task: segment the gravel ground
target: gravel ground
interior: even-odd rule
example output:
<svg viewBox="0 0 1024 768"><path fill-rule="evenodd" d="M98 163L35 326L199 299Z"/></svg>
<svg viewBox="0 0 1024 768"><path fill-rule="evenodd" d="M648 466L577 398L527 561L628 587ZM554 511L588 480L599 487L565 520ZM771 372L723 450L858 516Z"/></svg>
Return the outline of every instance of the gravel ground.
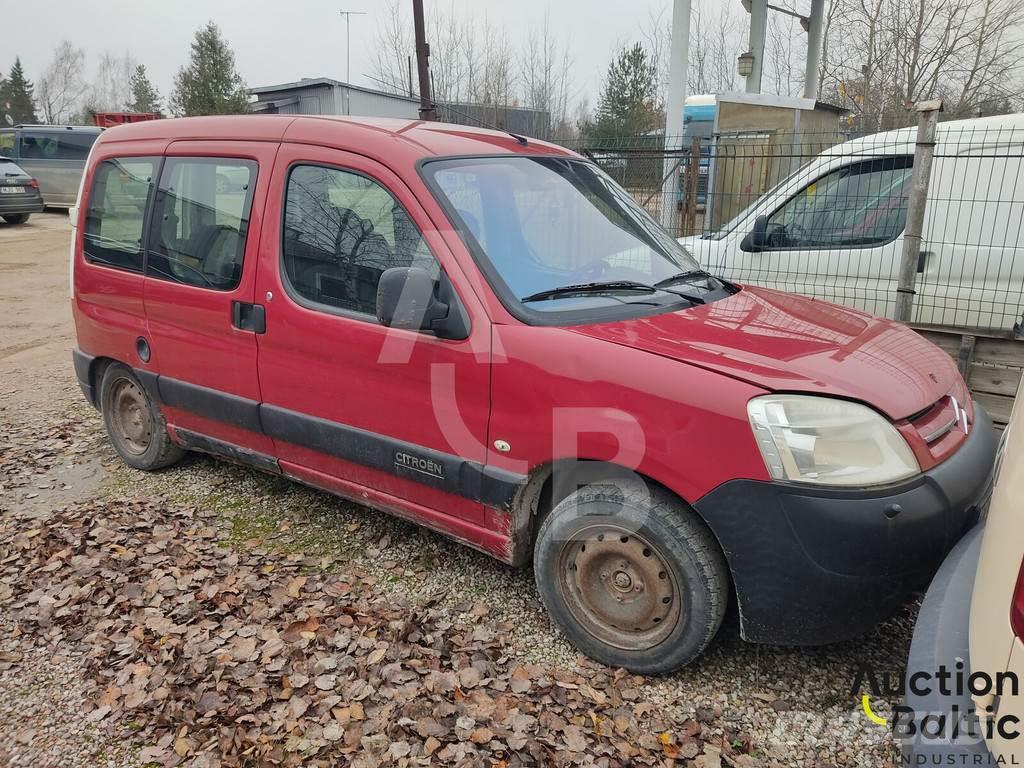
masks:
<svg viewBox="0 0 1024 768"><path fill-rule="evenodd" d="M593 675L595 665L579 655L556 633L543 610L528 570L517 571L415 526L281 479L197 455L166 471L149 475L124 468L103 439L98 415L85 405L73 403L73 392L65 405L21 419L16 429L4 425L8 444L54 423L61 424L45 451L33 450L36 470L18 476L22 489L46 485L56 467L75 466L85 449L106 478L94 495L111 506L134 499L196 509L216 515L223 524L222 540L239 552L268 551L287 556L304 555L328 563L360 568L390 600L404 604L436 604L451 621L484 607L483 624L508 636L507 654L514 660L574 675ZM728 731L749 734L755 754L767 765L812 767L888 765L894 754L887 730L870 725L847 693L859 661L870 661L882 668L894 668L905 656L913 615L909 611L862 640L813 650L749 645L738 640L736 618L730 615L708 654L696 664L670 677L645 679L637 688L640 699L676 728L695 717L711 718L710 729L719 736ZM132 752L95 746L109 744L86 719L83 700L90 688L83 680L75 649L52 655L33 646L31 635L12 637L7 629L1 633L4 652L25 654L21 662L0 674L0 701L19 716L0 721L0 741L13 744L8 759L11 765L40 765L39 744L79 755L79 765L123 765ZM104 726L120 731L129 746L140 747L123 723ZM18 459L25 447L4 450L5 460ZM67 722L81 723L83 728L66 729ZM53 680L68 681L52 692ZM10 415L0 408L0 418L6 423ZM33 519L46 520L37 508Z"/></svg>
<svg viewBox="0 0 1024 768"><path fill-rule="evenodd" d="M504 664L537 665L549 675L610 678L613 673L579 656L554 630L541 606L529 571L517 571L412 525L277 478L195 455L163 473L147 474L125 469L105 442L99 418L82 400L70 375L68 322L50 316L65 313L66 269L59 261L52 269L50 294L40 295L38 307L21 307L11 346L0 349L0 515L21 530L49 530L59 508L92 500L114 507L131 500L169 510L186 508L214 517L225 550L274 558L303 557L330 569L360 570L382 599L401 606L434 606L438 620L456 626L468 621L502 637ZM629 690L634 703L647 703L661 724L677 734L696 720L705 743L742 736L750 741L755 764L809 768L893 765L894 747L888 730L870 724L848 692L859 662L893 670L905 661L915 609L911 608L861 640L814 650L748 645L738 639L736 619L731 615L704 659L667 678L638 680ZM95 670L84 663L89 650L72 641L50 647L36 631L7 614L0 585L0 765L37 766L138 765L157 731L140 732L133 717L111 715L95 722L88 719L100 695ZM34 237L60 260L66 241L57 224L45 219ZM13 280L20 272L4 265L12 256L0 227L0 269ZM16 282L0 288L0 305L19 292ZM27 586L16 572L6 587L16 591ZM719 764L701 754L702 762L680 761L703 768ZM33 266L21 251L18 261ZM735 764L727 753L720 764Z"/></svg>

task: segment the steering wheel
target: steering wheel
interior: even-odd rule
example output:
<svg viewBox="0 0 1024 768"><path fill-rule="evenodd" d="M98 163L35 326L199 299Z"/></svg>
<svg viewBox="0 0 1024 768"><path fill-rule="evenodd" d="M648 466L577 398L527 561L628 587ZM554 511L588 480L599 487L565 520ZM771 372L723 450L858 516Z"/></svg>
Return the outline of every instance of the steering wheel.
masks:
<svg viewBox="0 0 1024 768"><path fill-rule="evenodd" d="M777 247L791 247L800 245L806 242L807 238L807 233L805 228L801 225L794 222L782 225L773 234L773 238L777 238L782 241L774 245Z"/></svg>

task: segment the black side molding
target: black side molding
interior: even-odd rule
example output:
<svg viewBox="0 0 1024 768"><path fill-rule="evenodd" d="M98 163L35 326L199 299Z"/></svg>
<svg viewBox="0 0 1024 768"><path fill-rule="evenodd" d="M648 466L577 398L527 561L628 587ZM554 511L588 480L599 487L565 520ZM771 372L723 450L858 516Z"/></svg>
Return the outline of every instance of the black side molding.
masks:
<svg viewBox="0 0 1024 768"><path fill-rule="evenodd" d="M274 457L181 428L175 428L174 431L181 446L187 449L215 455L236 463L253 467L257 469L275 474L282 474L278 462Z"/></svg>
<svg viewBox="0 0 1024 768"><path fill-rule="evenodd" d="M414 481L502 510L510 510L518 490L526 484L528 477L376 433L157 374L144 369L132 368L154 402L190 412L194 414ZM217 455L270 472L281 473L276 458L177 427L176 432L184 447ZM91 382L91 368L96 358L77 349L72 352L75 371L84 395L94 407L98 407L97 392Z"/></svg>
<svg viewBox="0 0 1024 768"><path fill-rule="evenodd" d="M357 428L267 404L260 404L260 414L265 433L273 438L411 480L500 509L509 509L517 491L526 481L525 476L482 465L459 457Z"/></svg>
<svg viewBox="0 0 1024 768"><path fill-rule="evenodd" d="M197 415L247 429L259 433L263 432L260 416L260 403L246 398L164 376L156 377L160 401L169 406L189 411Z"/></svg>

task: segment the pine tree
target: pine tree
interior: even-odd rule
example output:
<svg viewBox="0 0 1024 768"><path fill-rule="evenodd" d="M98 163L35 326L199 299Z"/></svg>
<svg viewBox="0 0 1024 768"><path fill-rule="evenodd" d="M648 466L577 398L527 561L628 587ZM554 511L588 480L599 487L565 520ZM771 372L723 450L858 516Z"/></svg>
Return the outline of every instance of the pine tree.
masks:
<svg viewBox="0 0 1024 768"><path fill-rule="evenodd" d="M19 58L16 58L9 76L3 85L0 95L0 106L5 116L3 121L8 122L6 118L10 117L10 124L33 124L39 122L35 109L35 104L33 91L34 85L26 78Z"/></svg>
<svg viewBox="0 0 1024 768"><path fill-rule="evenodd" d="M161 99L158 91L148 78L145 66L140 64L135 69L130 81L130 102L126 105L128 110L134 112L159 112Z"/></svg>
<svg viewBox="0 0 1024 768"><path fill-rule="evenodd" d="M658 128L664 120L657 104L657 69L641 44L637 43L630 48L624 48L610 64L603 86L591 135L597 137L639 136Z"/></svg>
<svg viewBox="0 0 1024 768"><path fill-rule="evenodd" d="M188 66L179 70L170 102L170 107L175 114L184 116L243 113L248 111L248 96L244 81L235 69L234 55L217 26L211 21L197 32L191 47L191 57Z"/></svg>

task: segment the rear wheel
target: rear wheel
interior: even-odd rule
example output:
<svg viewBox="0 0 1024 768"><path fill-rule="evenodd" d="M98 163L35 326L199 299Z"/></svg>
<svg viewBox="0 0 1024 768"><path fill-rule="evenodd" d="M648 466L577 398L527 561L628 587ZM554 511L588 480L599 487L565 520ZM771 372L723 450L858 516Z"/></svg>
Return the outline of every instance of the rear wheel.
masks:
<svg viewBox="0 0 1024 768"><path fill-rule="evenodd" d="M538 590L556 625L582 652L601 662L646 674L668 673L692 661L706 649L722 622L727 605L728 573L725 560L711 532L695 513L670 494L637 481L597 483L581 488L557 505L541 525L535 545L534 564Z"/></svg>
<svg viewBox="0 0 1024 768"><path fill-rule="evenodd" d="M124 365L113 363L105 369L100 386L100 402L106 430L113 446L124 462L135 469L156 470L178 462L186 452L171 442L161 415L137 377Z"/></svg>
<svg viewBox="0 0 1024 768"><path fill-rule="evenodd" d="M25 213L20 214L4 215L3 218L5 222L11 225L19 225L25 223L29 218L31 214Z"/></svg>

